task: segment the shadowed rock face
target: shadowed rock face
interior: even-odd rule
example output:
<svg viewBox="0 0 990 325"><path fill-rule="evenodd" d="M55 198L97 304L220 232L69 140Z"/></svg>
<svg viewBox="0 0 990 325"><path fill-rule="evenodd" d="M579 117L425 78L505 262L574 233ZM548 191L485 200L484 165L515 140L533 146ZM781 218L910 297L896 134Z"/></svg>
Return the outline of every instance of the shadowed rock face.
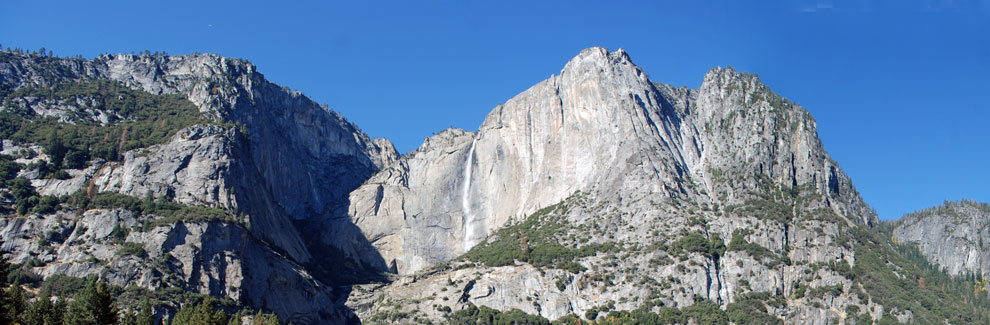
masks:
<svg viewBox="0 0 990 325"><path fill-rule="evenodd" d="M234 240L217 244L197 230L182 242L192 247L183 254L174 253L176 270L182 270L189 290L234 298L278 313L285 319L318 323L347 318L339 306L337 290L308 274L305 268L323 268L325 263L341 263L311 254L312 247L336 247L348 258L376 261L374 250L347 219L348 194L384 165L399 157L388 140L373 140L336 113L300 94L267 81L250 62L210 55L162 56L104 55L91 60L58 59L9 52L0 61L0 85L5 89L37 86L46 87L66 81L108 79L154 94L181 94L199 107L205 118L233 122L237 126L198 125L182 130L166 143L124 153L121 162L93 162L86 170L70 171L71 179L62 181L37 179L32 182L44 194L64 194L87 188L96 192L117 192L141 198L150 193L155 197L168 196L180 203L221 208L238 214L248 227L226 224L178 224L171 226L191 229L225 227ZM43 274L106 275L118 272L141 274L161 271L159 266L118 262L80 267L80 260L54 254ZM40 228L18 226L18 222L8 222L3 229L8 248L17 255L33 249L27 244L12 245L10 239L31 234L44 234ZM154 246L151 233L134 238L156 255L173 251ZM197 261L218 261L230 267L190 272L204 266ZM98 226L109 229L119 224L131 227L135 223L126 218ZM58 116L60 106L40 107L44 114ZM119 260L113 253L119 245L108 244L106 259ZM139 285L154 289L162 283L148 280ZM118 278L114 284L125 284L134 278ZM39 216L45 224L56 216Z"/></svg>
<svg viewBox="0 0 990 325"><path fill-rule="evenodd" d="M911 213L893 223L894 227L893 235L895 240L901 243L914 243L922 254L931 262L943 268L951 275L959 275L969 273L986 276L990 271L990 220L990 204L963 200L958 202L947 202L943 205Z"/></svg>
<svg viewBox="0 0 990 325"><path fill-rule="evenodd" d="M428 138L420 148L386 167L351 194L349 215L386 261L380 268L406 275L455 258L504 225L566 198L576 192L594 192L604 200L640 197L723 205L743 203L761 178L790 187L804 186L822 195L819 204L841 215L851 215L858 222L873 224L876 220L853 188L849 179L826 154L817 136L816 123L806 111L772 93L754 76L720 68L708 72L699 90L680 89L652 82L622 49L614 52L590 47L568 62L560 73L544 81L493 109L476 133L450 129Z"/></svg>

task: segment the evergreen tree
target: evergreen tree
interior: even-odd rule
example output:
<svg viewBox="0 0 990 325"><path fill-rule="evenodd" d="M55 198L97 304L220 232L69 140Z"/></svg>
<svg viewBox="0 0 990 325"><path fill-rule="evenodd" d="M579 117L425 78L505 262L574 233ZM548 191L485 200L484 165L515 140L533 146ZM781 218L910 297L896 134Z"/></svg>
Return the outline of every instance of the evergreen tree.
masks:
<svg viewBox="0 0 990 325"><path fill-rule="evenodd" d="M137 316L136 323L139 325L156 325L154 315L153 307L152 307L148 298L145 298L142 302L140 306L140 311Z"/></svg>
<svg viewBox="0 0 990 325"><path fill-rule="evenodd" d="M13 324L13 319L9 316L9 312L6 308L6 296L5 291L0 287L0 324Z"/></svg>
<svg viewBox="0 0 990 325"><path fill-rule="evenodd" d="M48 315L46 315L46 325L55 324L60 325L65 324L65 320L68 307L68 303L66 298L60 296L52 306L52 312Z"/></svg>
<svg viewBox="0 0 990 325"><path fill-rule="evenodd" d="M51 290L46 288L36 300L28 306L24 316L24 324L29 325L62 325L64 322L64 317L66 305L64 299L58 299L57 303L52 303L51 298Z"/></svg>
<svg viewBox="0 0 990 325"><path fill-rule="evenodd" d="M133 310L127 310L122 313L122 316L120 320L120 324L123 325L136 325L137 323L137 319L135 314Z"/></svg>
<svg viewBox="0 0 990 325"><path fill-rule="evenodd" d="M0 252L0 324L12 324L14 319L9 316L11 314L7 307L8 296L5 289L7 285L7 281L9 265L8 258L4 252Z"/></svg>
<svg viewBox="0 0 990 325"><path fill-rule="evenodd" d="M9 288L7 290L3 308L7 316L6 318L12 323L19 323L22 319L23 314L26 309L26 298L23 289L18 281L14 281L16 282Z"/></svg>
<svg viewBox="0 0 990 325"><path fill-rule="evenodd" d="M35 301L28 306L24 316L24 323L28 325L45 325L45 316L50 313L52 306L50 298L50 290L46 289Z"/></svg>
<svg viewBox="0 0 990 325"><path fill-rule="evenodd" d="M50 162L55 165L55 169L60 169L62 165L65 156L68 151L61 138L58 134L56 130L52 130L49 134L44 147L45 154L49 154Z"/></svg>
<svg viewBox="0 0 990 325"><path fill-rule="evenodd" d="M276 314L265 314L260 311L253 317L253 324L258 325L279 325L279 320Z"/></svg>
<svg viewBox="0 0 990 325"><path fill-rule="evenodd" d="M66 323L70 325L114 325L118 324L118 320L117 309L114 303L108 287L105 283L94 279L83 290L76 294L73 300L69 305L66 317Z"/></svg>
<svg viewBox="0 0 990 325"><path fill-rule="evenodd" d="M154 212L155 206L154 198L151 190L147 191L141 204L141 209L142 214L150 214Z"/></svg>
<svg viewBox="0 0 990 325"><path fill-rule="evenodd" d="M207 297L195 306L187 306L178 311L171 325L227 325L231 321L229 314L222 310L215 310L215 298L211 297Z"/></svg>

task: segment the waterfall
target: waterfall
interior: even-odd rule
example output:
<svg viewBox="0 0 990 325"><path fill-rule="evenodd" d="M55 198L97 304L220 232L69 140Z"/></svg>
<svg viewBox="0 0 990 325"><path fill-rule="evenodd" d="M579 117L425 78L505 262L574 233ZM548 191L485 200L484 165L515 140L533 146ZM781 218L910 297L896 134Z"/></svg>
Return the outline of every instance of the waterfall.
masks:
<svg viewBox="0 0 990 325"><path fill-rule="evenodd" d="M470 224L474 221L471 215L470 196L471 175L476 139L472 141L463 170L462 199L462 204L464 235L463 244L465 253L471 248L471 241L474 236L474 227Z"/></svg>

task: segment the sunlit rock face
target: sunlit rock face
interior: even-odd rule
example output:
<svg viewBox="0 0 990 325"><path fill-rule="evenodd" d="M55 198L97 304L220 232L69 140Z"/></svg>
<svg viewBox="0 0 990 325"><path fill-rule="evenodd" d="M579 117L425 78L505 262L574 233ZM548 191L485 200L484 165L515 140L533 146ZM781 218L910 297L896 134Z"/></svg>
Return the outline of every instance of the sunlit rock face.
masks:
<svg viewBox="0 0 990 325"><path fill-rule="evenodd" d="M652 82L622 49L612 53L602 48L589 48L568 62L559 74L537 84L492 110L476 133L457 130L445 130L427 139L422 146L381 171L351 195L350 217L372 242L386 263L381 268L406 275L456 257L504 225L580 191L592 191L609 200L647 196L662 200L672 199L725 204L738 203L746 198L746 187L752 188L758 175L787 186L807 186L822 194L821 204L838 213L856 215L857 221L869 224L877 222L841 170L825 153L817 136L815 121L802 109L771 93L756 77L729 69L715 69L707 74L700 90L677 88ZM730 182L718 177L733 176Z"/></svg>
<svg viewBox="0 0 990 325"><path fill-rule="evenodd" d="M908 214L894 223L893 238L899 242L916 244L920 252L933 263L945 269L951 275L973 274L986 276L990 271L990 212L990 204L964 200L959 202L947 202L943 205Z"/></svg>

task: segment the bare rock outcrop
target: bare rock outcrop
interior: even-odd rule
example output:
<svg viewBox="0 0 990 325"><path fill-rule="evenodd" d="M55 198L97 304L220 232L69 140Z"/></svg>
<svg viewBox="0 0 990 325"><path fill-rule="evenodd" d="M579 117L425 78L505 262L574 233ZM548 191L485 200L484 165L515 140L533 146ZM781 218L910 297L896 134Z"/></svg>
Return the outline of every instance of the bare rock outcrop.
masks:
<svg viewBox="0 0 990 325"><path fill-rule="evenodd" d="M894 222L893 237L898 243L915 244L918 249L930 262L943 268L951 275L972 274L986 276L990 271L990 220L990 204L966 200L955 202L946 202L942 205L908 214Z"/></svg>

